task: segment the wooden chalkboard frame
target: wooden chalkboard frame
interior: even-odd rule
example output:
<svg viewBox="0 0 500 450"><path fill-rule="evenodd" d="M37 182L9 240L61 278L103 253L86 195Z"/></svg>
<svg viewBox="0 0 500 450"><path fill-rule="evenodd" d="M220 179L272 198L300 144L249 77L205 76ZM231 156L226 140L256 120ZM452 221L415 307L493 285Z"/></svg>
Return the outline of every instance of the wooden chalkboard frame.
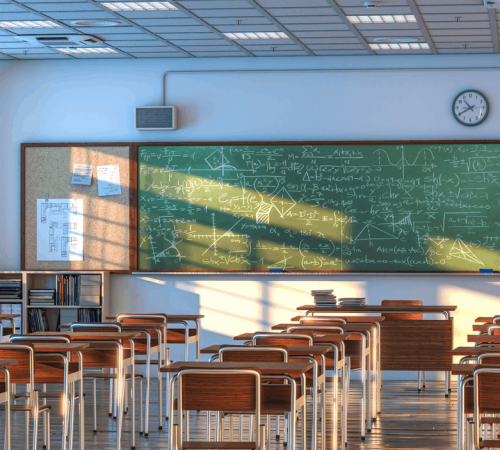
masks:
<svg viewBox="0 0 500 450"><path fill-rule="evenodd" d="M145 142L135 143L135 149L134 153L138 158L138 148L142 146L219 146L254 145L426 145L430 144L439 145L453 145L462 144L467 145L480 144L500 144L500 140L384 140L362 141L352 140L354 141L221 141L199 142ZM424 275L469 274L479 274L475 271L446 271L438 270L429 272L423 271L361 271L357 270L347 271L311 271L285 270L287 274L313 275L318 274L360 274L360 275L373 273L390 274L420 274ZM204 270L192 271L194 270L140 270L140 273L203 274L213 274L221 276L225 274L269 274L269 271L261 270L244 271L238 270L234 271L226 270L222 271ZM139 257L138 250L136 245L135 254L136 259L134 266L138 270ZM137 235L135 240L136 244L139 242L139 228L137 225L136 229ZM138 211L139 205L138 206L139 199L137 194L135 209ZM140 173L137 172L137 180ZM500 270L493 272L500 273ZM277 276L283 276L278 273ZM137 171L139 170L137 163Z"/></svg>
<svg viewBox="0 0 500 450"><path fill-rule="evenodd" d="M129 270L113 270L113 273L129 273L137 268L138 255L137 252L137 238L138 234L137 223L137 210L138 200L137 195L138 179L137 146L135 143L125 142L107 142L91 143L74 142L70 143L21 143L21 215L20 220L21 230L21 270L26 270L26 212L25 208L26 184L27 179L26 170L26 149L34 147L46 147L51 148L84 146L89 147L129 147L129 172L130 176L129 203ZM101 270L107 270L104 266ZM88 271L96 271L94 270L88 269Z"/></svg>

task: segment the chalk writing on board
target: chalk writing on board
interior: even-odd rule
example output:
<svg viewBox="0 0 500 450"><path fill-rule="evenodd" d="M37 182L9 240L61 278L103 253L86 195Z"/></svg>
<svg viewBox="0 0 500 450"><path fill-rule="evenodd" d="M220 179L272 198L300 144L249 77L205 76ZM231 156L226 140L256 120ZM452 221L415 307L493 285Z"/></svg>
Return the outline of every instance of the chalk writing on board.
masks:
<svg viewBox="0 0 500 450"><path fill-rule="evenodd" d="M145 270L267 270L275 268L306 271L415 271L500 269L500 144L477 145L469 143L448 145L297 145L145 146L139 148L139 268Z"/></svg>

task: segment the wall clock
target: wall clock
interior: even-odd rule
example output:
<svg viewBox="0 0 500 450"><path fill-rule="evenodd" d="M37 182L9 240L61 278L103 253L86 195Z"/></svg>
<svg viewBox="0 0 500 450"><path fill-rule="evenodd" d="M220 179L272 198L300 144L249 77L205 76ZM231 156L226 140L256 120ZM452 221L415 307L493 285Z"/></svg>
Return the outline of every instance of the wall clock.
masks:
<svg viewBox="0 0 500 450"><path fill-rule="evenodd" d="M484 122L489 112L489 104L485 95L476 90L465 90L457 95L452 104L452 111L455 119L463 125L468 126L476 126Z"/></svg>

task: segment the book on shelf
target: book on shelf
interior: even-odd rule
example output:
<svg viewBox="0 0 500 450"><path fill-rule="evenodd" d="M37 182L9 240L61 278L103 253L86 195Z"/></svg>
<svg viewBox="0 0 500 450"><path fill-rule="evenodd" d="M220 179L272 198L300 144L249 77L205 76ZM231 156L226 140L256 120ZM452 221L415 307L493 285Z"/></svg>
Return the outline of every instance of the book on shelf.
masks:
<svg viewBox="0 0 500 450"><path fill-rule="evenodd" d="M83 308L79 310L78 311L78 322L85 323L96 323L101 322L101 311L100 309L90 308Z"/></svg>
<svg viewBox="0 0 500 450"><path fill-rule="evenodd" d="M49 331L49 327L47 318L46 311L42 309L29 309L28 312L28 319L29 325L31 332L40 332Z"/></svg>
<svg viewBox="0 0 500 450"><path fill-rule="evenodd" d="M21 298L22 292L22 280L15 278L0 278L0 298Z"/></svg>
<svg viewBox="0 0 500 450"><path fill-rule="evenodd" d="M99 306L101 298L101 275L83 275L77 274L75 275L57 275L56 286L56 305L65 306L79 306L94 305Z"/></svg>
<svg viewBox="0 0 500 450"><path fill-rule="evenodd" d="M55 289L31 289L29 292L29 304L32 306L55 306Z"/></svg>

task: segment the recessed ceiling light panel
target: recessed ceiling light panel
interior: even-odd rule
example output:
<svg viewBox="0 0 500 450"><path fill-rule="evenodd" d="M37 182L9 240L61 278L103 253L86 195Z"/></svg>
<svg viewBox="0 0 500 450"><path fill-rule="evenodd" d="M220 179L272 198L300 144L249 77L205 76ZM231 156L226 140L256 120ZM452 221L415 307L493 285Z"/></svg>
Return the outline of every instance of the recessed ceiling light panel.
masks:
<svg viewBox="0 0 500 450"><path fill-rule="evenodd" d="M168 2L115 2L111 3L99 3L103 6L112 11L142 11L165 10L178 10L178 8L172 4Z"/></svg>
<svg viewBox="0 0 500 450"><path fill-rule="evenodd" d="M368 44L372 50L429 50L429 45L426 43L387 43L381 43L377 44Z"/></svg>
<svg viewBox="0 0 500 450"><path fill-rule="evenodd" d="M24 29L43 28L62 28L60 25L51 21L2 21L0 24L0 28L5 29L19 29L26 28Z"/></svg>
<svg viewBox="0 0 500 450"><path fill-rule="evenodd" d="M104 27L117 26L123 24L119 21L103 20L88 21L82 20L76 20L78 21L73 21L72 20L71 25L77 27Z"/></svg>
<svg viewBox="0 0 500 450"><path fill-rule="evenodd" d="M400 23L412 23L417 21L414 15L367 15L365 16L347 16L348 20L352 23L356 24L363 23L374 23L378 24L385 23L393 23L391 24Z"/></svg>
<svg viewBox="0 0 500 450"><path fill-rule="evenodd" d="M398 37L400 38L394 37L378 37L371 40L374 42L381 43L404 43L417 42L421 41L421 39L416 37Z"/></svg>
<svg viewBox="0 0 500 450"><path fill-rule="evenodd" d="M119 53L115 50L110 48L73 48L69 47L71 48L56 48L54 49L62 53L69 54L82 54L99 53L103 54L104 53Z"/></svg>
<svg viewBox="0 0 500 450"><path fill-rule="evenodd" d="M239 39L243 40L248 39L287 39L290 37L286 33L282 32L247 32L241 33L224 33L224 35L230 39L235 40Z"/></svg>

